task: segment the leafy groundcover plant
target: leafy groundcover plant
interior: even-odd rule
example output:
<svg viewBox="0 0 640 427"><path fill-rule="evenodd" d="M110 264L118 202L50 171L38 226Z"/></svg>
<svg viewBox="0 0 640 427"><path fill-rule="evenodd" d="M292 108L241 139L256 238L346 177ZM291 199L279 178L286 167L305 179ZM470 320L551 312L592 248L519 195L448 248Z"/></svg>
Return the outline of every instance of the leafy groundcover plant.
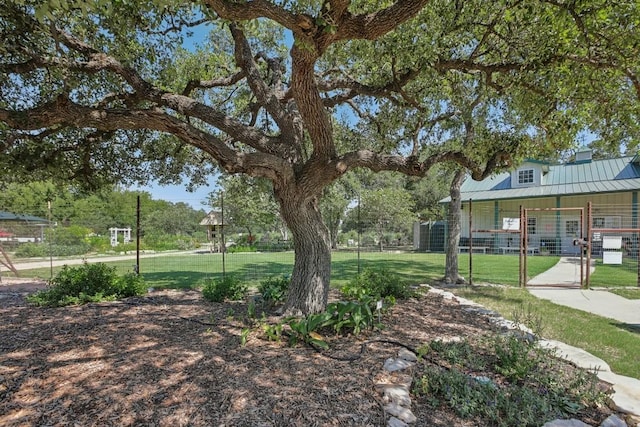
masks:
<svg viewBox="0 0 640 427"><path fill-rule="evenodd" d="M586 408L605 404L607 396L598 386L597 377L592 373L579 369L570 369L556 358L551 350L539 348L534 341L519 336L507 334L473 341L469 340L445 343L434 341L422 347L419 352L424 362L414 387L414 392L435 407L442 405L449 407L463 418L481 420L486 424L498 426L539 426L546 421L558 418L569 418Z"/></svg>
<svg viewBox="0 0 640 427"><path fill-rule="evenodd" d="M206 278L202 287L202 294L205 299L212 302L222 302L226 300L236 301L244 299L247 293L248 285L241 281L239 277L232 275L228 275L217 279Z"/></svg>
<svg viewBox="0 0 640 427"><path fill-rule="evenodd" d="M55 307L109 300L115 300L146 293L146 286L142 277L131 273L121 276L117 275L115 268L102 263L90 264L86 263L77 267L64 266L50 282L48 288L27 297L29 303L39 306Z"/></svg>

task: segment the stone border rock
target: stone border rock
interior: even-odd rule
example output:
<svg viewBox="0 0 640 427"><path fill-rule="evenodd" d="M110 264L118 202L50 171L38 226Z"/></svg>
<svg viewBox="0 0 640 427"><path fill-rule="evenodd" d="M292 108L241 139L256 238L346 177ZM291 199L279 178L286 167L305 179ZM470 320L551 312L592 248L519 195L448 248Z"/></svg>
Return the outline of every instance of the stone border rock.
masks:
<svg viewBox="0 0 640 427"><path fill-rule="evenodd" d="M404 348L400 348L397 358L390 358L386 360L383 366L383 375L376 381L375 386L383 395L382 399L385 405L384 410L390 417L387 426L392 427L405 427L417 421L416 417L411 410L412 403L410 393L412 381L412 376L408 374L403 373L403 371L414 366L418 360L416 354Z"/></svg>

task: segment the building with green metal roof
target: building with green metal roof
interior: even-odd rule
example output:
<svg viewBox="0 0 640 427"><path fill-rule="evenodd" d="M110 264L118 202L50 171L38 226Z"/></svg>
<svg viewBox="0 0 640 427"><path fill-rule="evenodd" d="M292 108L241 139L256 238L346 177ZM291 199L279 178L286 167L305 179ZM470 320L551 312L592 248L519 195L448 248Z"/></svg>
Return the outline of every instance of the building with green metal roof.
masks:
<svg viewBox="0 0 640 427"><path fill-rule="evenodd" d="M32 215L18 214L4 211L0 211L0 246L4 242L5 245L31 242L42 241L45 227L49 225L49 220Z"/></svg>
<svg viewBox="0 0 640 427"><path fill-rule="evenodd" d="M475 181L468 176L461 188L462 212L462 243L471 236L469 230L473 230L474 245L493 253L515 252L510 248L518 247L518 236L512 233L502 232L509 221L520 218L520 208L527 210L527 224L528 246L535 249L531 252L543 251L558 254L576 254L580 249L573 244L575 239L586 235L587 208L590 201L592 226L596 228L638 229L638 192L640 188L640 156L593 160L590 151L578 153L574 161L561 164L553 164L537 161L526 161L513 170L493 175L483 181ZM621 233L627 242L637 241L637 233ZM594 240L600 239L602 234L596 234ZM441 201L448 204L450 198Z"/></svg>

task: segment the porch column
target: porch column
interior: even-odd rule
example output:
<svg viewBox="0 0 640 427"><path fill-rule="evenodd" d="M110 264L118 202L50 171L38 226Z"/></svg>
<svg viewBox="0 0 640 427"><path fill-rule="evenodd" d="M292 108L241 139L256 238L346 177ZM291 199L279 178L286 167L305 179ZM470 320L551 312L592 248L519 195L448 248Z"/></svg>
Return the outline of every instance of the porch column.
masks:
<svg viewBox="0 0 640 427"><path fill-rule="evenodd" d="M496 199L494 202L494 227L493 225L494 230L497 230L501 228L500 218L499 211L499 203ZM496 254L497 253L500 246L500 240L499 242L500 236L498 233L492 233L493 235L493 250Z"/></svg>
<svg viewBox="0 0 640 427"><path fill-rule="evenodd" d="M639 192L636 191L632 192L632 204L631 209L632 211L631 228L638 228L638 193Z"/></svg>
<svg viewBox="0 0 640 427"><path fill-rule="evenodd" d="M555 247L555 251L556 251L555 255L562 255L562 232L561 215L561 211L557 210L556 213L556 228ZM561 197L556 195L556 208L561 208Z"/></svg>

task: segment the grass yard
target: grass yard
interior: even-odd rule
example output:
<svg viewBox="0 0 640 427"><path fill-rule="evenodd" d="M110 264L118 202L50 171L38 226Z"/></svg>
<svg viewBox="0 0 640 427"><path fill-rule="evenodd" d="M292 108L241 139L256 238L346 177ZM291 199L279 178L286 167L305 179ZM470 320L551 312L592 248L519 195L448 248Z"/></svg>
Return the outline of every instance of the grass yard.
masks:
<svg viewBox="0 0 640 427"><path fill-rule="evenodd" d="M358 274L360 263L360 271L369 268L384 268L395 273L408 283L430 283L444 276L445 255L434 253L402 252L362 252L359 258L356 252L339 252L332 253L332 285L338 287L346 283ZM207 253L182 253L180 254L164 254L152 257L141 257L140 262L140 270L148 286L158 288L196 288L206 277L219 277L223 270L222 255ZM256 283L266 277L290 274L294 260L294 252L258 253L257 252L225 254L224 270L228 274L237 274L245 280ZM494 283L518 286L518 256L511 256L473 254L473 283ZM532 277L557 263L558 257L528 257L528 276ZM116 267L120 274L133 271L135 260L127 259L106 263ZM50 267L21 271L22 277L36 277L48 279L51 273ZM465 278L469 279L469 254L460 254L459 259L459 271ZM54 275L62 268L54 267Z"/></svg>
<svg viewBox="0 0 640 427"><path fill-rule="evenodd" d="M623 261L621 265L609 264L603 264L601 259L596 259L595 271L590 277L590 287L620 287L637 286L638 278L638 268L637 261L629 258L623 258Z"/></svg>
<svg viewBox="0 0 640 427"><path fill-rule="evenodd" d="M640 330L632 328L618 322L585 312L556 304L549 301L539 299L522 289L497 287L467 287L453 290L455 294L472 300L500 313L506 318L513 320L517 317L534 330L539 318L542 329L541 333L545 338L554 339L585 350L607 362L613 371L619 374L640 379Z"/></svg>
<svg viewBox="0 0 640 427"><path fill-rule="evenodd" d="M614 289L610 289L609 292L611 292L623 297L627 299L640 299L640 288L635 287L637 288L626 288L622 289L618 288Z"/></svg>

